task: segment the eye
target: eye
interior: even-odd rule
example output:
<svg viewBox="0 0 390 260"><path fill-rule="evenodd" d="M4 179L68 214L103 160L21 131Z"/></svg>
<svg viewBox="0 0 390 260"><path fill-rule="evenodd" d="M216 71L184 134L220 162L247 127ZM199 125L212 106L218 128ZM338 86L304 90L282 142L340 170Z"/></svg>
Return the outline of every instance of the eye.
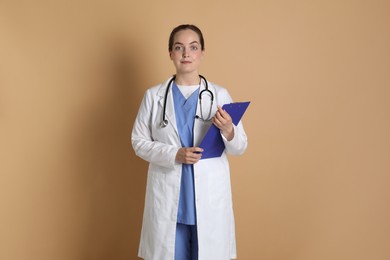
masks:
<svg viewBox="0 0 390 260"><path fill-rule="evenodd" d="M177 44L174 48L175 51L180 51L184 48L182 46L178 45Z"/></svg>
<svg viewBox="0 0 390 260"><path fill-rule="evenodd" d="M193 45L190 47L192 51L197 51L198 50L198 46L194 45Z"/></svg>

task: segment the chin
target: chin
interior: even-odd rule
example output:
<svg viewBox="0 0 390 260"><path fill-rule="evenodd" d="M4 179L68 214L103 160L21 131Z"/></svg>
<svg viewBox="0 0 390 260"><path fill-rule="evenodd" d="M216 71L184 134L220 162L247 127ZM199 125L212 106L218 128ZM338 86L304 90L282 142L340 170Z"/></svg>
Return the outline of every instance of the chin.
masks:
<svg viewBox="0 0 390 260"><path fill-rule="evenodd" d="M183 74L192 73L197 72L197 69L192 69L186 68L188 69L177 69L177 72Z"/></svg>

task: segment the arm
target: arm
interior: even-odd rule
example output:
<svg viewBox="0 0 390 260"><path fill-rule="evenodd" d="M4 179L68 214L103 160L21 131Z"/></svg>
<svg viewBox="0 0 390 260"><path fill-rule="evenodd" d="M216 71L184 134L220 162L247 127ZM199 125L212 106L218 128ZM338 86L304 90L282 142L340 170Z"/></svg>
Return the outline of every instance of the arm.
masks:
<svg viewBox="0 0 390 260"><path fill-rule="evenodd" d="M200 160L202 149L198 147L181 147L176 145L173 139L178 137L169 130L169 128L163 129L155 130L155 135L160 135L160 138L153 136L153 121L157 119L152 113L154 104L153 99L154 95L151 90L148 90L143 99L136 119L133 127L132 136L132 145L136 155L149 162L161 166L171 168L178 164L194 164ZM164 141L157 141L157 139L167 139ZM176 143L181 143L178 139ZM162 131L158 134L156 133Z"/></svg>
<svg viewBox="0 0 390 260"><path fill-rule="evenodd" d="M133 148L136 154L136 155L149 162L157 165L170 168L174 167L176 163L175 158L178 151L180 147L178 147L175 145L156 141L152 133L153 107L153 97L154 95L150 89L145 94L140 107L133 127L131 140Z"/></svg>

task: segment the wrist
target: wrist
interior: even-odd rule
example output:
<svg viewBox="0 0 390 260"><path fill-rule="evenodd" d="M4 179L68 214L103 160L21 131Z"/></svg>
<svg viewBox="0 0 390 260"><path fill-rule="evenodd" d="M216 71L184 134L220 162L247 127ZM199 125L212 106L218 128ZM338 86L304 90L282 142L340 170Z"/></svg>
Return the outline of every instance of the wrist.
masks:
<svg viewBox="0 0 390 260"><path fill-rule="evenodd" d="M222 133L227 140L227 141L231 141L233 139L234 135L234 127L232 126L229 130L225 131L222 131Z"/></svg>

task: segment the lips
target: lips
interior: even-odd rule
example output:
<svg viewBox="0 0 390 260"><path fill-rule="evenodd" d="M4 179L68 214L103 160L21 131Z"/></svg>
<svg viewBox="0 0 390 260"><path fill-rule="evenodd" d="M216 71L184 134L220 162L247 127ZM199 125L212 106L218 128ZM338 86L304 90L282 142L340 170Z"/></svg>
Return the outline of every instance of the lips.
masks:
<svg viewBox="0 0 390 260"><path fill-rule="evenodd" d="M190 64L192 62L190 61L181 61L182 64Z"/></svg>

